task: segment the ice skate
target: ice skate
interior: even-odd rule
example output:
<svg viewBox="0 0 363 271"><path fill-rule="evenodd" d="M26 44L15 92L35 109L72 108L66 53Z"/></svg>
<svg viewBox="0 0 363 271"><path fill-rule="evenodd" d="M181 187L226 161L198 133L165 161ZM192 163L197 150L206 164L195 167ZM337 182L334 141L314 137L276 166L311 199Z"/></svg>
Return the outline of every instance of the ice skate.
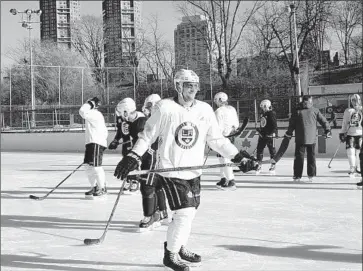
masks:
<svg viewBox="0 0 363 271"><path fill-rule="evenodd" d="M350 178L354 178L355 177L356 169L355 167L350 167L350 169L349 173L348 173Z"/></svg>
<svg viewBox="0 0 363 271"><path fill-rule="evenodd" d="M201 256L190 251L184 246L181 246L181 248L179 252L179 255L181 259L188 262L189 263L191 263L191 265L196 267L201 265Z"/></svg>
<svg viewBox="0 0 363 271"><path fill-rule="evenodd" d="M363 179L361 179L361 181L357 183L356 182L357 189L362 189L363 181Z"/></svg>
<svg viewBox="0 0 363 271"><path fill-rule="evenodd" d="M260 164L259 164L257 168L255 173L256 175L260 175L262 167Z"/></svg>
<svg viewBox="0 0 363 271"><path fill-rule="evenodd" d="M271 164L269 171L270 175L276 175L275 168L276 168L276 164Z"/></svg>
<svg viewBox="0 0 363 271"><path fill-rule="evenodd" d="M221 185L221 189L224 190L232 190L230 191L236 190L236 185L234 180L229 180L231 181L226 182Z"/></svg>
<svg viewBox="0 0 363 271"><path fill-rule="evenodd" d="M218 189L221 189L222 184L225 184L227 180L225 179L227 178L220 178L222 179L218 182L217 183L216 185Z"/></svg>
<svg viewBox="0 0 363 271"><path fill-rule="evenodd" d="M168 251L166 247L167 247L166 242L164 242L164 254L163 263L165 268L163 269L166 271L189 271L191 270L187 264L179 259L179 253L175 253Z"/></svg>
<svg viewBox="0 0 363 271"><path fill-rule="evenodd" d="M139 227L139 231L140 233L149 231L160 226L161 226L160 219L160 214L157 210L153 215L148 217L144 217L144 219L140 221Z"/></svg>
<svg viewBox="0 0 363 271"><path fill-rule="evenodd" d="M294 175L293 180L293 182L301 182L301 177L295 177Z"/></svg>
<svg viewBox="0 0 363 271"><path fill-rule="evenodd" d="M313 182L313 178L315 177L309 176L307 180L304 182L308 183L312 183Z"/></svg>
<svg viewBox="0 0 363 271"><path fill-rule="evenodd" d="M98 188L94 191L93 195L93 199L100 199L105 197L106 195L107 197L107 191L106 187L102 188Z"/></svg>
<svg viewBox="0 0 363 271"><path fill-rule="evenodd" d="M95 193L98 188L97 184L96 186L95 186L90 190L86 192L85 193L85 198L88 199L93 199L93 193Z"/></svg>

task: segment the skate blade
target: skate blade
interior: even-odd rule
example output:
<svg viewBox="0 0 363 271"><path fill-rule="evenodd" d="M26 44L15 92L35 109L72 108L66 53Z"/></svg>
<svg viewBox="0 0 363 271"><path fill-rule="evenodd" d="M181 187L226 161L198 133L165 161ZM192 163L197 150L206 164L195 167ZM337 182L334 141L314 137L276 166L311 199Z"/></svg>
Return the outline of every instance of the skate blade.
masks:
<svg viewBox="0 0 363 271"><path fill-rule="evenodd" d="M164 266L164 271L174 271L174 270L168 267ZM191 267L190 269L189 267L189 271L192 271ZM192 267L190 265L187 266Z"/></svg>
<svg viewBox="0 0 363 271"><path fill-rule="evenodd" d="M98 196L93 196L92 200L103 200L107 199L107 193L106 195Z"/></svg>
<svg viewBox="0 0 363 271"><path fill-rule="evenodd" d="M225 188L221 188L221 190L226 191L234 191L238 188L234 186L235 187Z"/></svg>
<svg viewBox="0 0 363 271"><path fill-rule="evenodd" d="M93 195L85 195L85 199L88 200L93 200Z"/></svg>
<svg viewBox="0 0 363 271"><path fill-rule="evenodd" d="M268 172L271 174L269 175L276 175L276 173L277 172L273 171Z"/></svg>
<svg viewBox="0 0 363 271"><path fill-rule="evenodd" d="M217 185L216 186L217 189L223 190L221 186Z"/></svg>
<svg viewBox="0 0 363 271"><path fill-rule="evenodd" d="M148 232L152 230L152 229L151 225L150 227L144 228L139 228L138 231L139 233L143 233Z"/></svg>

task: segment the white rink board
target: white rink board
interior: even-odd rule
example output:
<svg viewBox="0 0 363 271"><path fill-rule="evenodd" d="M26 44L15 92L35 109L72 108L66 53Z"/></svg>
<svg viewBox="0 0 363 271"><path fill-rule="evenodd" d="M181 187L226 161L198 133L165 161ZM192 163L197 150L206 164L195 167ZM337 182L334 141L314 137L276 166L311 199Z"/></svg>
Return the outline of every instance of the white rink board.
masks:
<svg viewBox="0 0 363 271"><path fill-rule="evenodd" d="M188 247L202 256L202 266L193 270L362 270L362 192L354 187L359 178L349 178L347 174L348 162L343 159L333 160L331 169L326 168L330 159L318 159L318 176L312 184L296 184L291 182L292 170L292 158L283 158L277 166L277 175L273 176L236 173L237 191L218 191L214 184L219 180L218 169L208 170L202 177L201 205L194 221ZM97 238L101 236L116 198L120 183L111 175L119 158L116 154L105 154L104 161L110 194L104 201L83 200L83 193L90 188L83 169L73 175L45 201L35 201L28 198L30 194L42 196L69 174L83 160L83 154L65 153L3 153L1 161L1 271L64 270L80 271L143 270L162 270L163 244L167 227L163 226L153 231L141 234L136 232L138 223L142 219L141 196L122 196L111 227L103 244L89 247L83 245L84 238ZM217 163L217 157L208 157L207 164ZM268 166L264 164L263 171L268 171Z"/></svg>

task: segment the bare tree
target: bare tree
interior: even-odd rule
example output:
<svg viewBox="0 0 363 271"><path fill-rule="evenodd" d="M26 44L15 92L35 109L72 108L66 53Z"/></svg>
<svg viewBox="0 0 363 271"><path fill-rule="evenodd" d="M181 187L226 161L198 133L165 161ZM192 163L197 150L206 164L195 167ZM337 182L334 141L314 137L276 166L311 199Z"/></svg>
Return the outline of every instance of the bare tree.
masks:
<svg viewBox="0 0 363 271"><path fill-rule="evenodd" d="M334 3L333 14L331 22L332 27L336 33L343 50L344 58L344 64L349 64L350 50L351 44L354 33L359 33L361 36L362 28L362 5L361 1L338 1Z"/></svg>
<svg viewBox="0 0 363 271"><path fill-rule="evenodd" d="M189 16L197 14L205 15L210 25L211 31L211 36L207 38L210 42L206 42L211 50L214 45L216 46L217 64L218 75L221 79L223 88L226 90L229 82L232 71L232 62L235 58L237 49L243 33L251 18L263 5L265 1L256 1L252 3L252 7L242 12L243 0L231 1L215 0L209 1L194 1L188 0L178 5L179 11L185 16Z"/></svg>
<svg viewBox="0 0 363 271"><path fill-rule="evenodd" d="M72 45L80 54L84 59L88 65L88 66L92 68L95 82L100 89L100 94L104 95L106 87L106 73L103 67L104 65L104 50L103 23L102 18L97 16L91 15L86 15L81 18L81 20L77 21L72 24Z"/></svg>

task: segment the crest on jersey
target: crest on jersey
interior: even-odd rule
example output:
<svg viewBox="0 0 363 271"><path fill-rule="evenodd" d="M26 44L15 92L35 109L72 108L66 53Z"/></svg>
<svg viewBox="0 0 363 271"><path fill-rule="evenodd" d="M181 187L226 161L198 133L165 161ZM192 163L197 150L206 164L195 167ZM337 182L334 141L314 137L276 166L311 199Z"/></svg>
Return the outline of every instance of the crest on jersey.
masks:
<svg viewBox="0 0 363 271"><path fill-rule="evenodd" d="M198 127L197 129L196 125L190 122L184 122L178 126L175 132L175 140L178 146L184 149L188 149L192 148L195 144L198 138L199 134Z"/></svg>
<svg viewBox="0 0 363 271"><path fill-rule="evenodd" d="M351 115L350 124L351 127L359 127L362 120L362 115L360 113L356 112Z"/></svg>
<svg viewBox="0 0 363 271"><path fill-rule="evenodd" d="M266 118L265 117L261 117L260 121L260 125L262 128L266 126L267 122Z"/></svg>
<svg viewBox="0 0 363 271"><path fill-rule="evenodd" d="M129 124L126 122L122 122L121 126L121 130L124 135L128 135L129 133Z"/></svg>

